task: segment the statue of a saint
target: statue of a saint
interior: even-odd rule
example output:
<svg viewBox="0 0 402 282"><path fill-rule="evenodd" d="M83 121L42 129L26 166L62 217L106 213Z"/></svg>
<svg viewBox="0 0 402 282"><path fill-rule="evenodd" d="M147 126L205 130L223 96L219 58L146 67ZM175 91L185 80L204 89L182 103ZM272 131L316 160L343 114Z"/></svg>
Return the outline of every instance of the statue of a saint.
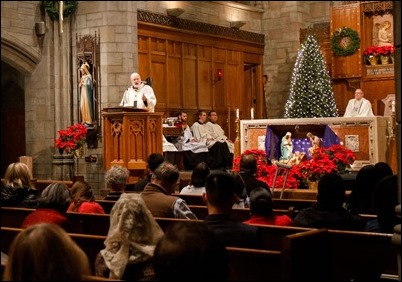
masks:
<svg viewBox="0 0 402 282"><path fill-rule="evenodd" d="M291 159L293 150L293 145L290 132L288 132L282 137L281 146L281 155L280 160L287 160Z"/></svg>
<svg viewBox="0 0 402 282"><path fill-rule="evenodd" d="M93 125L94 117L94 109L93 107L94 103L93 98L94 100L93 93L93 83L91 74L89 70L90 68L89 64L86 62L81 65L80 69L81 73L81 77L79 86L80 88L79 103L81 115L81 123L89 125Z"/></svg>

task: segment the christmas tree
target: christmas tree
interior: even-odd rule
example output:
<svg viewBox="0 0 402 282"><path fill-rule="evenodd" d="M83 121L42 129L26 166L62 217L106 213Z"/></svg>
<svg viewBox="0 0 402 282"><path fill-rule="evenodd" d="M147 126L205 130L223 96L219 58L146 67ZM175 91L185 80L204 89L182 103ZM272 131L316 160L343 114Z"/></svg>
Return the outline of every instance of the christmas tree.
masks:
<svg viewBox="0 0 402 282"><path fill-rule="evenodd" d="M285 108L284 118L302 118L325 117L337 117L338 115L334 94L332 90L332 85L328 70L326 68L325 61L317 41L313 35L308 35L306 39L303 43L298 53L295 65L293 71L291 81L289 97L286 103Z"/></svg>

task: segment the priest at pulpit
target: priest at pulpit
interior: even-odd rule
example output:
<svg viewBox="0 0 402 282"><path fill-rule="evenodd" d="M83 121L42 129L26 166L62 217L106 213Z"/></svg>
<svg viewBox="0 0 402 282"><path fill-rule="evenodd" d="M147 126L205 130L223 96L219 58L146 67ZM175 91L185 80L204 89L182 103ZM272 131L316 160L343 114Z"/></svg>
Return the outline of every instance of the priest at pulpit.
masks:
<svg viewBox="0 0 402 282"><path fill-rule="evenodd" d="M132 73L130 77L132 84L133 85L125 90L123 97L121 101L120 106L125 107L132 107L141 109L145 109L150 112L154 112L156 103L156 97L153 90L151 86L146 84L142 82L141 77L138 73Z"/></svg>

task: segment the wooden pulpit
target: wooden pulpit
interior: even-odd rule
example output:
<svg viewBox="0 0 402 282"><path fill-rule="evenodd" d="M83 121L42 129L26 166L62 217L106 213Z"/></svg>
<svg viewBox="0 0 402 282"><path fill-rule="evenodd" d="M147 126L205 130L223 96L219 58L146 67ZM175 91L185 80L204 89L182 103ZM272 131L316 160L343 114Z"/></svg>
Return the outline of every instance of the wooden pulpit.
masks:
<svg viewBox="0 0 402 282"><path fill-rule="evenodd" d="M104 154L104 169L107 170L114 165L120 165L130 169L130 176L129 183L135 182L138 178L143 176L144 169L146 168L146 161L149 154L154 153L163 153L162 122L163 113L155 112L149 112L142 109L126 107L116 107L112 108L104 108L102 111L103 120Z"/></svg>

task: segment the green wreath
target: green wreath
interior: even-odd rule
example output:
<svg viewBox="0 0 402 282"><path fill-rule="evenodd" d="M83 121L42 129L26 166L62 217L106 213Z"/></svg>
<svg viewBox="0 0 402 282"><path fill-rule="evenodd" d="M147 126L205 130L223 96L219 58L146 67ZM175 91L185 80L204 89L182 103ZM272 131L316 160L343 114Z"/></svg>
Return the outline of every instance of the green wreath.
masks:
<svg viewBox="0 0 402 282"><path fill-rule="evenodd" d="M353 55L360 46L360 39L358 33L354 30L350 28L346 27L342 27L334 32L331 42L332 49L335 55L340 56L346 56Z"/></svg>
<svg viewBox="0 0 402 282"><path fill-rule="evenodd" d="M55 3L60 1L42 1L42 5L45 11L47 12L49 16L53 21L59 18L58 4ZM76 10L78 5L78 1L65 1L63 12L63 17L67 17L68 15L73 14Z"/></svg>

